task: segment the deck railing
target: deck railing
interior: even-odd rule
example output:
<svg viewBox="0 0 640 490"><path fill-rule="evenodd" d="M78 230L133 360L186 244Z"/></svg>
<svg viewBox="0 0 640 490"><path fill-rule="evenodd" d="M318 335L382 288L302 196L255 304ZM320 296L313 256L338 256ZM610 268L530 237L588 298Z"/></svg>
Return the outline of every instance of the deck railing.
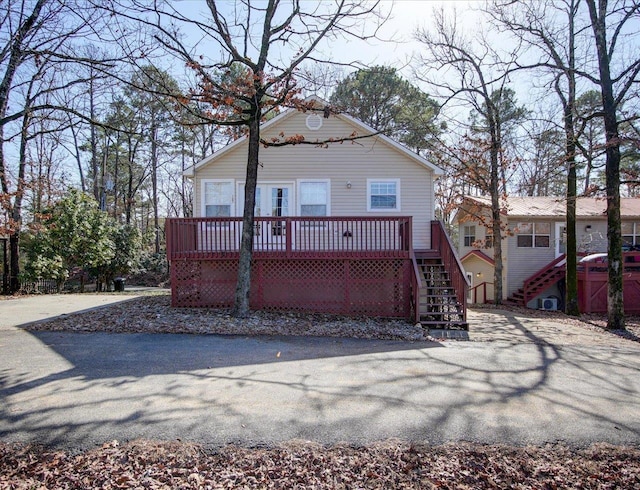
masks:
<svg viewBox="0 0 640 490"><path fill-rule="evenodd" d="M365 257L409 257L412 249L412 217L257 217L254 223L253 251L256 255L284 257L319 257L336 255ZM239 254L243 223L240 217L224 218L171 218L166 220L167 253L169 260L180 258L228 258Z"/></svg>

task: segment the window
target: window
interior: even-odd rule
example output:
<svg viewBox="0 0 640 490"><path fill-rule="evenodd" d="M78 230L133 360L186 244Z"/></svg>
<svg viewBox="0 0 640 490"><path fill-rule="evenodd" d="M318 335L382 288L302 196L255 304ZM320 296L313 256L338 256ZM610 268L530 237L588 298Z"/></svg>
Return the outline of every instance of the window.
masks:
<svg viewBox="0 0 640 490"><path fill-rule="evenodd" d="M622 222L621 227L622 231L622 235L623 247L631 247L636 245L640 245L640 223L630 222Z"/></svg>
<svg viewBox="0 0 640 490"><path fill-rule="evenodd" d="M464 246L467 247L472 247L475 241L476 241L475 230L476 229L475 225L465 225L464 228L463 232L464 240Z"/></svg>
<svg viewBox="0 0 640 490"><path fill-rule="evenodd" d="M494 242L493 231L491 227L485 227L485 248L493 248L494 244Z"/></svg>
<svg viewBox="0 0 640 490"><path fill-rule="evenodd" d="M399 179L380 180L374 179L367 179L367 211L400 211L400 183Z"/></svg>
<svg viewBox="0 0 640 490"><path fill-rule="evenodd" d="M203 181L203 213L205 217L227 217L231 216L231 211L233 200L233 185L232 181Z"/></svg>
<svg viewBox="0 0 640 490"><path fill-rule="evenodd" d="M329 216L329 181L299 181L299 188L300 216Z"/></svg>
<svg viewBox="0 0 640 490"><path fill-rule="evenodd" d="M517 246L520 248L549 248L550 244L550 223L519 223L517 227Z"/></svg>

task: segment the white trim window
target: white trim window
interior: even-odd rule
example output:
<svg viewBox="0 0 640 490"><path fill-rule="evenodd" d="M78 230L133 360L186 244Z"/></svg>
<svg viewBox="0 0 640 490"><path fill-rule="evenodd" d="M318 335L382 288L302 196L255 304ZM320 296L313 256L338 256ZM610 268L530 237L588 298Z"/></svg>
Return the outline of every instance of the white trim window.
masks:
<svg viewBox="0 0 640 490"><path fill-rule="evenodd" d="M330 216L330 180L298 180L298 193L299 209L298 207L299 216L308 217L321 217Z"/></svg>
<svg viewBox="0 0 640 490"><path fill-rule="evenodd" d="M475 225L464 225L463 229L464 245L466 247L473 247L476 240L476 229Z"/></svg>
<svg viewBox="0 0 640 490"><path fill-rule="evenodd" d="M640 223L632 222L622 222L621 225L623 247L632 247L640 244Z"/></svg>
<svg viewBox="0 0 640 490"><path fill-rule="evenodd" d="M367 179L367 212L393 212L400 211L400 179Z"/></svg>
<svg viewBox="0 0 640 490"><path fill-rule="evenodd" d="M550 248L550 223L518 223L517 228L517 248Z"/></svg>
<svg viewBox="0 0 640 490"><path fill-rule="evenodd" d="M205 217L228 217L232 216L232 210L234 193L233 180L202 180L202 215Z"/></svg>

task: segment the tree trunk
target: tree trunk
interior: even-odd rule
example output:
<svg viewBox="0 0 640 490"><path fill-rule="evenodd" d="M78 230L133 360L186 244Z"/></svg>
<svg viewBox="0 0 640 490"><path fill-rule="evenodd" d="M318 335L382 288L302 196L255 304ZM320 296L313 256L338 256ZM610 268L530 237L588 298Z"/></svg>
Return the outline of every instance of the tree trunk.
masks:
<svg viewBox="0 0 640 490"><path fill-rule="evenodd" d="M625 329L623 289L623 267L620 204L620 143L618 131L617 108L614 96L614 90L610 72L610 61L607 47L606 28L607 0L600 0L597 10L595 0L589 0L588 3L597 52L600 77L600 84L604 117L604 123L606 138L606 161L605 165L607 208L608 268L608 318L607 329Z"/></svg>
<svg viewBox="0 0 640 490"><path fill-rule="evenodd" d="M497 305L502 304L503 296L503 283L502 279L503 273L502 238L500 203L500 160L501 142L500 129L494 117L495 113L490 113L496 109L489 97L485 100L487 107L490 138L491 142L490 153L490 194L492 205L492 227L494 239L494 302Z"/></svg>
<svg viewBox="0 0 640 490"><path fill-rule="evenodd" d="M154 248L155 254L160 254L160 232L158 206L158 187L157 183L158 161L158 134L157 136L158 130L155 118L157 118L153 110L151 113L152 122L151 120L151 162L152 168L151 172L152 188L153 215L154 229Z"/></svg>
<svg viewBox="0 0 640 490"><path fill-rule="evenodd" d="M258 115L254 115L249 125L249 141L247 171L246 176L244 210L237 283L235 298L235 304L232 312L233 316L241 318L248 316L250 309L249 296L250 298L252 254L253 250L255 196L257 180L260 139L260 119ZM259 114L257 107L253 114Z"/></svg>
<svg viewBox="0 0 640 490"><path fill-rule="evenodd" d="M566 242L565 247L566 263L565 268L566 272L565 277L566 288L565 295L565 311L568 315L579 316L577 269L577 239L576 228L577 186L576 151L575 121L574 117L576 106L575 57L575 48L574 21L577 7L573 4L569 16L569 27L568 66L569 70L565 72L568 84L568 92L564 107L565 148L568 174L567 176L566 229ZM557 90L561 90L558 85ZM561 100L565 100L561 95ZM556 237L558 240L562 237Z"/></svg>

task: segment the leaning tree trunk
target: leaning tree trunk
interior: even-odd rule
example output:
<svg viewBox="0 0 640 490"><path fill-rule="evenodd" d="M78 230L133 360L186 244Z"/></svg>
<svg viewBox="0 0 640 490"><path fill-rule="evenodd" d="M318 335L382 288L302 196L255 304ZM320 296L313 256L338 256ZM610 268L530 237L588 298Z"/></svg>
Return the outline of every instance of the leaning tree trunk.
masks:
<svg viewBox="0 0 640 490"><path fill-rule="evenodd" d="M249 141L248 158L245 188L245 194L242 235L241 239L235 302L232 315L241 318L249 315L250 307L249 299L250 295L254 228L254 214L260 140L260 117L254 117L249 124Z"/></svg>

